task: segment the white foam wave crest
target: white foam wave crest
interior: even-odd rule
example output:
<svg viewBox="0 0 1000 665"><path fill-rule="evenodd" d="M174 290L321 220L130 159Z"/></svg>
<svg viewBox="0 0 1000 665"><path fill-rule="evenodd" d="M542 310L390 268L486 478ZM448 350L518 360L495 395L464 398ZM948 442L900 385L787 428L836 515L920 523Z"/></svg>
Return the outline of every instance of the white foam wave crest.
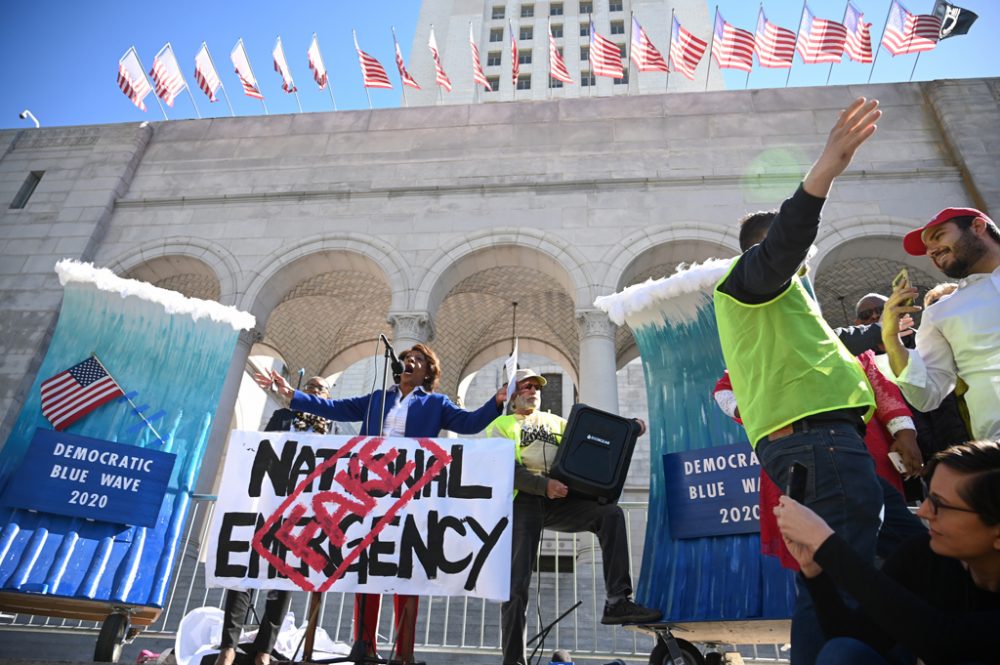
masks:
<svg viewBox="0 0 1000 665"><path fill-rule="evenodd" d="M195 320L207 317L213 321L230 325L234 330L251 329L255 324L255 317L251 314L217 302L187 297L177 292L157 287L145 282L120 277L108 269L95 267L92 263L86 263L64 258L57 263L55 269L63 286L73 282L91 284L100 290L119 293L122 298L132 296L161 305L167 313L191 316Z"/></svg>
<svg viewBox="0 0 1000 665"><path fill-rule="evenodd" d="M727 259L708 259L702 263L681 264L672 275L658 279L650 279L643 283L632 285L615 294L598 297L594 302L594 306L606 312L611 320L620 325L626 323L634 329L650 325L661 325L665 323L673 326L694 321L705 303L711 301L713 288L726 272L736 257Z"/></svg>

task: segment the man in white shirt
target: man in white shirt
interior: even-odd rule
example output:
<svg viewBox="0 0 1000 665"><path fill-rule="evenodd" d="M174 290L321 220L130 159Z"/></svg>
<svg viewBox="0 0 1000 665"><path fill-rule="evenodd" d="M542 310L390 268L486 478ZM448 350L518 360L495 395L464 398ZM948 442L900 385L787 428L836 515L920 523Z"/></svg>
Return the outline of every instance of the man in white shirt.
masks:
<svg viewBox="0 0 1000 665"><path fill-rule="evenodd" d="M1000 439L1000 230L988 216L973 208L946 208L921 228L906 234L903 248L913 256L927 255L938 269L949 277L960 279L959 288L927 309L916 336L916 349L905 350L898 337L900 315L921 310L907 301L917 297L917 290L908 284L898 286L885 304L882 321L882 335L895 381L910 404L922 411L933 409L954 389L957 378L961 378L970 386L965 396L969 411L973 438Z"/></svg>

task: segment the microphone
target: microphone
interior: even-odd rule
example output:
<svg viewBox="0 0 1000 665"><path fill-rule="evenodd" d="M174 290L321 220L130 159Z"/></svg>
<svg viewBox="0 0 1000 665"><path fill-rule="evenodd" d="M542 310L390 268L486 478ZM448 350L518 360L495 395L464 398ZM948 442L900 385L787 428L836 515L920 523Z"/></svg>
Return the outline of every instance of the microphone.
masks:
<svg viewBox="0 0 1000 665"><path fill-rule="evenodd" d="M387 356L390 361L390 366L394 377L398 378L403 372L403 366L390 343L384 334L380 334L379 337L381 342L385 345Z"/></svg>

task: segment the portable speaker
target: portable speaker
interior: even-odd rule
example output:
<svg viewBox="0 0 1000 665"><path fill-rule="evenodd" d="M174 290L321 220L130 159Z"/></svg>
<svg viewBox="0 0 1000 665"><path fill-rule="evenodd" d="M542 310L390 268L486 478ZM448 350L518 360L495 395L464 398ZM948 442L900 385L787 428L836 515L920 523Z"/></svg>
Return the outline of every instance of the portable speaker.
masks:
<svg viewBox="0 0 1000 665"><path fill-rule="evenodd" d="M574 495L595 499L601 503L615 502L620 497L639 433L639 425L635 420L602 411L584 404L577 404L572 407L565 432L550 471L550 476L565 483Z"/></svg>

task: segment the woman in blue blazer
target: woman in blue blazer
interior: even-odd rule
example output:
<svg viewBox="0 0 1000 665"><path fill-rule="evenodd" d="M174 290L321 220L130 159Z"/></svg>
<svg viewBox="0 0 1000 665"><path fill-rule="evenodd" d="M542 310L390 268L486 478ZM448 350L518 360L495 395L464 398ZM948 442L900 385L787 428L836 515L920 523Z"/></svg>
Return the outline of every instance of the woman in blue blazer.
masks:
<svg viewBox="0 0 1000 665"><path fill-rule="evenodd" d="M378 390L368 395L338 400L333 400L294 390L283 377L272 370L268 376L256 373L255 380L265 391L275 388L282 398L290 400L290 409L311 413L338 422L362 422L360 435L378 435L398 437L437 437L442 429L462 434L474 434L483 430L501 413L507 386L502 387L486 403L474 411L467 411L457 406L445 395L435 392L440 378L440 360L428 346L418 344L400 354L403 369L397 384L384 391ZM418 596L395 595L394 603L397 642L394 662L412 663ZM376 630L380 606L380 596L376 594L357 594L355 601L355 640L364 639L368 655L375 655ZM365 609L363 622L358 620L362 597ZM358 635L359 626L363 626L363 635Z"/></svg>

